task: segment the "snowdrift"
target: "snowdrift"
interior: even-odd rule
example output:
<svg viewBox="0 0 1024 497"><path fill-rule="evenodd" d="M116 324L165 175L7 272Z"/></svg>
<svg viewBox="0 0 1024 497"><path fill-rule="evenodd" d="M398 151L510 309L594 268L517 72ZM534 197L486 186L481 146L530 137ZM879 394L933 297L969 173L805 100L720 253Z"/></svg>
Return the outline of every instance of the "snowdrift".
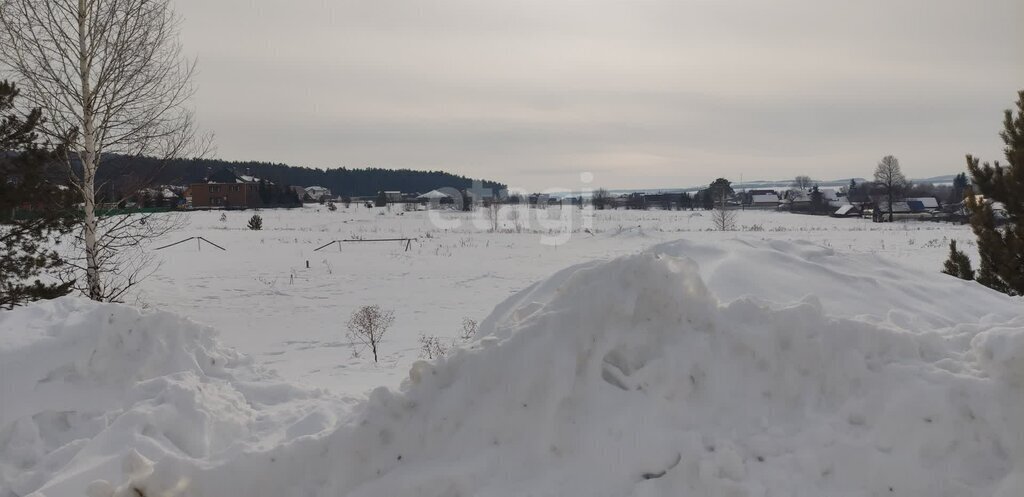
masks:
<svg viewBox="0 0 1024 497"><path fill-rule="evenodd" d="M322 392L306 390L275 381L274 375L251 365L251 360L217 343L211 330L170 313L141 311L125 305L101 304L74 298L64 298L0 314L0 496L24 496L41 487L54 488L52 495L83 496L88 483L101 476L118 481L123 457L136 451L152 460L181 458L210 465L232 457L234 452L272 446L298 428L312 434L333 426L333 413L325 409L319 424L295 419L328 402Z"/></svg>
<svg viewBox="0 0 1024 497"><path fill-rule="evenodd" d="M758 246L738 241L713 246L676 241L633 256L566 269L501 303L481 325L481 337L471 346L434 363L417 362L400 392L379 388L348 415L331 418L330 400L288 386L263 387L269 379L238 380L256 370L187 323L164 314L141 314L128 308L61 301L0 316L0 335L17 331L11 323L28 323L23 339L5 340L2 359L5 389L15 373L13 398L33 400L0 420L0 456L7 480L52 497L81 494L91 478L119 479L116 465L91 463L123 457L133 447L157 464L135 483L149 496L171 489L184 496L664 496L1024 496L1024 303L940 274L918 274L870 256L841 255L820 247L782 242ZM82 435L54 435L54 412L83 412L82 404L104 413L104 422L73 422ZM145 340L130 338L133 318L147 329L149 320L163 320L192 331L167 338L155 331ZM43 384L110 401L117 409L66 399L31 398ZM99 337L113 366L94 371L88 358ZM18 464L48 478L10 477ZM104 315L129 315L111 332ZM67 321L42 332L31 327L58 318ZM123 363L125 350L142 350L139 356ZM147 344L158 338L176 353ZM41 359L67 353L66 360Z"/></svg>

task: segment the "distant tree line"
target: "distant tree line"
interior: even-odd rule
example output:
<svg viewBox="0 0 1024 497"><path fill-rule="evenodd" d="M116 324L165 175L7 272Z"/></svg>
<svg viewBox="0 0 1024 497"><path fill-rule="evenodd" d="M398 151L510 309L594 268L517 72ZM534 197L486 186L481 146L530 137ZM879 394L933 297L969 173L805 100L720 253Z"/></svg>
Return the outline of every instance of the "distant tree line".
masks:
<svg viewBox="0 0 1024 497"><path fill-rule="evenodd" d="M144 178L146 184L173 184L184 185L201 181L209 175L223 169L229 169L240 175L249 175L281 185L322 186L330 189L335 196L374 196L384 190L395 190L405 192L426 192L444 187L462 189L471 187L474 179L441 171L423 171L404 169L367 168L363 169L338 168L325 170L292 166L284 164L251 161L241 162L212 159L162 160L148 158L111 156L105 159L104 166L99 171L99 181L115 190L121 185L136 185ZM505 184L484 180L481 186L497 190L506 188Z"/></svg>

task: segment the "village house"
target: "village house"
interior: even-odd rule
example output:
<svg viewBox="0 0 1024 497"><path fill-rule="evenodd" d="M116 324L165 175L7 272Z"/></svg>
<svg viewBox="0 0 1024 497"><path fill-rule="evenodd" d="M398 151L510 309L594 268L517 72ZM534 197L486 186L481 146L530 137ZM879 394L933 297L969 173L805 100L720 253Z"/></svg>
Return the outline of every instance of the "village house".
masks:
<svg viewBox="0 0 1024 497"><path fill-rule="evenodd" d="M239 176L227 170L222 170L210 175L205 183L194 183L189 186L189 192L191 196L191 208L251 208L260 206L262 202L259 192L259 179L249 176Z"/></svg>
<svg viewBox="0 0 1024 497"><path fill-rule="evenodd" d="M290 189L301 202L306 203L310 202L314 202L314 199L307 194L306 188L299 186L291 186Z"/></svg>
<svg viewBox="0 0 1024 497"><path fill-rule="evenodd" d="M749 206L755 208L776 208L780 205L780 200L777 194L773 191L769 191L769 193L750 193L750 201Z"/></svg>
<svg viewBox="0 0 1024 497"><path fill-rule="evenodd" d="M330 189L320 186L309 186L304 189L304 193L311 201L318 202L322 202L332 198L332 193Z"/></svg>
<svg viewBox="0 0 1024 497"><path fill-rule="evenodd" d="M913 212L937 211L940 209L940 205L938 201L935 197L917 197L915 198L907 198L906 201Z"/></svg>

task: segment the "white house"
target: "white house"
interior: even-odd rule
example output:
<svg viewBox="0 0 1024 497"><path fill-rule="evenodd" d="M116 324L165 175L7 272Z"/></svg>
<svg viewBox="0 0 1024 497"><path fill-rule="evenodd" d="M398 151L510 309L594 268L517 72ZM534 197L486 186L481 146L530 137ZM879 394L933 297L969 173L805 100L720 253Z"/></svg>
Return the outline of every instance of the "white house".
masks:
<svg viewBox="0 0 1024 497"><path fill-rule="evenodd" d="M311 186L306 188L305 187L305 192L312 200L316 201L325 200L331 198L332 196L331 192L328 188L320 186Z"/></svg>
<svg viewBox="0 0 1024 497"><path fill-rule="evenodd" d="M439 200L447 198L450 198L450 195L444 193L437 190L431 190L431 191L416 197L417 200L428 200L426 201L435 200Z"/></svg>

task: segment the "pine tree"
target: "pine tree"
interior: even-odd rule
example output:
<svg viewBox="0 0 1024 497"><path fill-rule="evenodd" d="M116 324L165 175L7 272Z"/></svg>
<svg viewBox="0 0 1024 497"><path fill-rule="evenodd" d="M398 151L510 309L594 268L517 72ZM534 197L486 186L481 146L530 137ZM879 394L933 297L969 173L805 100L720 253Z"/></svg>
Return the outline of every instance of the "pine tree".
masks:
<svg viewBox="0 0 1024 497"><path fill-rule="evenodd" d="M679 204L682 209L688 210L692 210L692 203L693 201L689 193L683 192L680 196L680 204Z"/></svg>
<svg viewBox="0 0 1024 497"><path fill-rule="evenodd" d="M68 233L76 223L76 217L70 208L73 204L70 190L61 188L48 179L48 168L64 150L51 151L38 146L36 128L41 119L41 112L37 109L24 116L17 115L13 110L18 91L14 85L0 80L0 159L0 309L9 309L35 300L55 298L69 293L74 282L44 284L38 277L63 265L62 259L47 243L59 243L59 235ZM17 210L27 206L31 209L21 213Z"/></svg>
<svg viewBox="0 0 1024 497"><path fill-rule="evenodd" d="M970 222L978 241L978 248L981 261L977 281L996 290L1013 295L1024 295L1024 89L1018 92L1017 117L1009 108L1004 115L1004 130L999 134L1006 146L1004 150L1007 165L981 163L978 158L967 155L967 164L976 192L985 198L981 199L972 194L968 195L966 204L971 213ZM1006 216L1005 226L998 227L993 207L994 202L1002 203Z"/></svg>
<svg viewBox="0 0 1024 497"><path fill-rule="evenodd" d="M258 214L254 214L249 220L247 225L250 230L262 230L262 218Z"/></svg>
<svg viewBox="0 0 1024 497"><path fill-rule="evenodd" d="M956 240L950 241L950 253L949 257L945 262L942 272L965 280L974 280L975 274L968 256L963 252L957 249Z"/></svg>
<svg viewBox="0 0 1024 497"><path fill-rule="evenodd" d="M811 188L810 197L810 205L812 213L816 213L823 209L824 205L824 197L822 193L821 193L817 184L816 184Z"/></svg>
<svg viewBox="0 0 1024 497"><path fill-rule="evenodd" d="M710 184L708 189L712 196L713 202L716 202L723 197L729 197L733 196L735 192L731 186L731 182L724 178L718 178Z"/></svg>
<svg viewBox="0 0 1024 497"><path fill-rule="evenodd" d="M954 177L951 195L948 202L952 204L957 204L963 201L965 193L970 185L966 173L960 173Z"/></svg>

